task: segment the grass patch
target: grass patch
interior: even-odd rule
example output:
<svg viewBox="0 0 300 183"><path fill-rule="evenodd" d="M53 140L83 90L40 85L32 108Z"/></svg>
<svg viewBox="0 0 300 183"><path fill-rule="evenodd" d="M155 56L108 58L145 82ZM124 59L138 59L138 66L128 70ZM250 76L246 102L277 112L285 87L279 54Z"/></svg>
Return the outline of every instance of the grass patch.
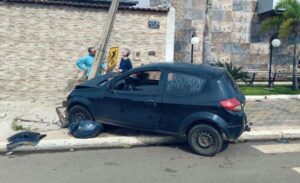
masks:
<svg viewBox="0 0 300 183"><path fill-rule="evenodd" d="M14 128L15 132L16 131L28 130L25 128L21 125L15 125Z"/></svg>
<svg viewBox="0 0 300 183"><path fill-rule="evenodd" d="M22 131L29 130L29 128L27 128L20 124L17 124L19 119L19 117L16 117L13 121L11 126L13 130L18 131Z"/></svg>
<svg viewBox="0 0 300 183"><path fill-rule="evenodd" d="M287 95L300 94L300 90L292 90L292 87L290 86L275 86L270 89L269 90L268 86L252 86L254 87L246 86L239 86L243 94L248 95Z"/></svg>

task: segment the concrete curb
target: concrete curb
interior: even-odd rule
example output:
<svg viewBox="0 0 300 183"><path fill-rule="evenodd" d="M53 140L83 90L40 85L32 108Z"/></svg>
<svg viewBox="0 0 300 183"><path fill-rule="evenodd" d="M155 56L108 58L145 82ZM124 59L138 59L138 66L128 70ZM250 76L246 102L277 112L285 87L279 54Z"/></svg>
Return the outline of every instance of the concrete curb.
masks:
<svg viewBox="0 0 300 183"><path fill-rule="evenodd" d="M55 151L75 149L101 148L123 148L137 146L165 145L184 143L186 140L170 136L134 136L130 137L126 136L112 136L110 137L100 137L89 139L77 139L73 138L63 139L48 139L43 140L36 146L23 146L16 149L15 152L38 151ZM263 141L283 139L300 139L300 129L292 129L288 130L284 130L262 131L258 131L246 132L239 138L238 142L249 141ZM6 146L7 142L0 142L0 152L6 152Z"/></svg>
<svg viewBox="0 0 300 183"><path fill-rule="evenodd" d="M272 95L258 96L250 95L246 95L246 100L256 100L271 99L300 99L300 95Z"/></svg>
<svg viewBox="0 0 300 183"><path fill-rule="evenodd" d="M237 140L242 141L256 141L273 140L281 139L283 138L282 133L281 131L277 131L273 130L275 131L258 131L244 132L240 138ZM300 134L299 132L299 136L300 138Z"/></svg>
<svg viewBox="0 0 300 183"><path fill-rule="evenodd" d="M37 146L23 146L16 149L15 151L23 152L26 151L54 151L74 149L102 148L123 148L135 146L163 145L170 144L182 143L185 141L179 138L168 136L141 136L137 137L119 136L114 136L110 137L102 137L87 139L78 139L74 138L64 139L49 139L41 140ZM7 142L0 142L0 152L6 152L6 148Z"/></svg>
<svg viewBox="0 0 300 183"><path fill-rule="evenodd" d="M257 131L245 132L239 139L239 141L265 141L272 140L285 139L287 140L300 139L300 129L288 129L286 130L280 130L262 131Z"/></svg>

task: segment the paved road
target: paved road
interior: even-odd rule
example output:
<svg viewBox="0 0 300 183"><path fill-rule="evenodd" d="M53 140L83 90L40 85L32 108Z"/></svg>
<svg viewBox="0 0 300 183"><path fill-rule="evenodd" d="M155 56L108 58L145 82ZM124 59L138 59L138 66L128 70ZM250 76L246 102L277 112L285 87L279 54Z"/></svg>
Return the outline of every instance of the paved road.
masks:
<svg viewBox="0 0 300 183"><path fill-rule="evenodd" d="M102 182L113 183L118 182L143 183L164 182L180 183L184 182L235 183L261 183L265 182L280 183L299 183L300 177L300 158L300 141L286 144L266 142L257 144L253 143L248 143L231 145L227 150L214 157L203 157L192 154L185 146L179 147L145 147L128 149L98 150L35 154L27 155L29 154L6 156L0 156L0 183L30 183L41 182L46 183L61 182L65 183Z"/></svg>

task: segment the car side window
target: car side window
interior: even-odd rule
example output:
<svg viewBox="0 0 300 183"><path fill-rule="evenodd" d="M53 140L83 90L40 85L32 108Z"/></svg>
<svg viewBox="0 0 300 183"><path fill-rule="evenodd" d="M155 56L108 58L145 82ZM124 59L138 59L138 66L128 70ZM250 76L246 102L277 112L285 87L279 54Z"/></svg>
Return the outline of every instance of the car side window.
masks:
<svg viewBox="0 0 300 183"><path fill-rule="evenodd" d="M154 94L158 94L159 84L161 73L160 71L140 71L142 72L137 72L130 75L118 81L114 84L112 88L113 90L124 91L132 93Z"/></svg>
<svg viewBox="0 0 300 183"><path fill-rule="evenodd" d="M206 79L202 78L198 76L191 75L183 73L169 73L168 76L168 80L166 90L166 94L170 96L186 96L200 94L203 89L206 82Z"/></svg>

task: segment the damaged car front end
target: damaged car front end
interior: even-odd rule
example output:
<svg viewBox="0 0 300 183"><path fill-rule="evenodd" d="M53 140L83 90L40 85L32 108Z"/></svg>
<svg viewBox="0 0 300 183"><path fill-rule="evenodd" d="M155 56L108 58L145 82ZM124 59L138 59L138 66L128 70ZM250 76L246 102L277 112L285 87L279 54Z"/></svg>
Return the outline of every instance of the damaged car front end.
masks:
<svg viewBox="0 0 300 183"><path fill-rule="evenodd" d="M69 123L70 123L68 117L68 109L67 111L68 106L68 102L70 102L71 97L74 92L74 90L76 94L76 91L84 88L94 88L98 86L102 86L108 81L119 75L119 73L116 73L113 72L106 74L87 81L79 85L75 86L75 88L67 93L67 100L62 101L62 105L58 107L56 107L56 112L59 118L61 127L64 128L68 127Z"/></svg>

